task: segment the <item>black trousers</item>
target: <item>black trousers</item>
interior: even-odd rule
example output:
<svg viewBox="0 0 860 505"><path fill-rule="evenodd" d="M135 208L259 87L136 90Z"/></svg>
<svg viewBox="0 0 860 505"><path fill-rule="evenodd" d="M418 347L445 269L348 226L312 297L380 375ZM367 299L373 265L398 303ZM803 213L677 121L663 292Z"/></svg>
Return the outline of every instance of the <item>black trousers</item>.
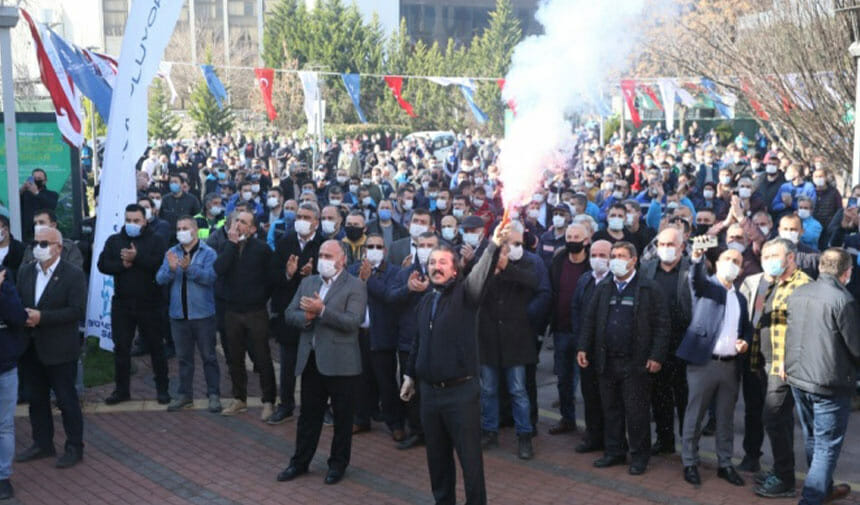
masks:
<svg viewBox="0 0 860 505"><path fill-rule="evenodd" d="M415 394L410 401L402 404L409 430L410 435L424 436L424 432L421 415L421 387L415 388ZM409 357L409 352L405 351L398 351L399 366L401 375L401 385L403 380L403 372Z"/></svg>
<svg viewBox="0 0 860 505"><path fill-rule="evenodd" d="M271 330L275 337L279 345L280 362L279 381L279 392L280 406L291 412L295 410L295 397L296 377L295 372L297 359L298 341L294 336L292 332L288 333L283 313L280 313L270 321Z"/></svg>
<svg viewBox="0 0 860 505"><path fill-rule="evenodd" d="M363 426L369 426L373 414L380 411L379 403L380 405L379 391L372 368L371 351L368 330L362 327L359 331L359 344L362 366L362 370L357 383L355 413L355 424Z"/></svg>
<svg viewBox="0 0 860 505"><path fill-rule="evenodd" d="M776 375L770 375L766 377L767 386L763 414L763 424L771 443L774 462L773 467L773 473L787 484L793 486L795 482L794 431L794 399L790 386ZM765 369L770 369L769 362Z"/></svg>
<svg viewBox="0 0 860 505"><path fill-rule="evenodd" d="M231 352L228 364L231 380L233 397L244 402L247 398L247 371L245 367L245 352L249 354L260 377L262 398L263 403L274 403L276 396L276 383L268 339L269 333L269 323L267 311L263 310L243 313L229 311L225 314L226 336Z"/></svg>
<svg viewBox="0 0 860 505"><path fill-rule="evenodd" d="M230 363L230 359L229 348L227 344L226 333L225 315L226 311L226 303L223 299L216 297L215 299L216 313L216 319L217 329L222 349L226 363Z"/></svg>
<svg viewBox="0 0 860 505"><path fill-rule="evenodd" d="M456 500L456 470L454 458L455 450L460 463L463 474L466 499L466 505L485 505L487 501L482 458L480 416L480 386L478 378L474 377L467 382L444 389L435 388L426 382L421 382L419 387L421 394L421 417L424 429L427 458L432 490L436 505L454 505Z"/></svg>
<svg viewBox="0 0 860 505"><path fill-rule="evenodd" d="M158 307L131 307L113 302L111 317L112 333L114 344L115 378L117 392L122 395L129 395L131 361L130 352L136 328L150 354L157 392L166 392L168 388L168 367L164 352L161 332L162 317Z"/></svg>
<svg viewBox="0 0 860 505"><path fill-rule="evenodd" d="M311 352L302 374L301 405L296 434L296 450L290 463L300 469L307 469L317 449L322 428L324 415L330 399L334 422L334 432L328 462L329 469L344 471L348 465L350 460L356 384L359 376L323 376L318 370L314 352Z"/></svg>
<svg viewBox="0 0 860 505"><path fill-rule="evenodd" d="M393 350L382 350L374 351L369 348L369 336L362 336L359 341L362 348L362 387L363 394L359 395L359 404L356 408L356 424L363 425L368 425L375 409L381 405L381 410L385 423L391 430L404 428L404 419L403 404L399 397L399 390L397 380L397 352Z"/></svg>
<svg viewBox="0 0 860 505"><path fill-rule="evenodd" d="M75 385L77 374L77 360L55 365L44 365L39 358L32 343L20 360L20 366L30 385L29 415L34 443L44 450L53 450L54 427L50 391L54 391L57 404L61 412L63 425L66 437L66 447L73 447L81 451L83 450L83 417Z"/></svg>
<svg viewBox="0 0 860 505"><path fill-rule="evenodd" d="M624 449L625 427L631 456L634 462L645 463L649 460L651 444L650 415L651 378L643 363L635 363L628 359L620 359L608 357L603 372L599 374L599 388L603 408L605 453L610 456L618 456L627 455Z"/></svg>
<svg viewBox="0 0 860 505"><path fill-rule="evenodd" d="M604 426L602 405L597 371L593 365L586 368L580 368L580 384L584 407L584 415L586 427L586 431L585 442L595 445L604 445Z"/></svg>
<svg viewBox="0 0 860 505"><path fill-rule="evenodd" d="M659 372L655 374L651 402L652 413L656 426L657 441L660 444L674 447L675 442L674 427L675 412L677 413L679 434L683 434L684 414L686 410L688 399L688 386L686 376L686 365L684 361L674 357L670 357L665 362Z"/></svg>
<svg viewBox="0 0 860 505"><path fill-rule="evenodd" d="M762 454L761 448L764 440L764 428L762 419L767 382L767 378L763 367L756 370L751 370L748 361L743 362L743 372L741 377L744 402L744 429L743 446L746 457L759 458Z"/></svg>

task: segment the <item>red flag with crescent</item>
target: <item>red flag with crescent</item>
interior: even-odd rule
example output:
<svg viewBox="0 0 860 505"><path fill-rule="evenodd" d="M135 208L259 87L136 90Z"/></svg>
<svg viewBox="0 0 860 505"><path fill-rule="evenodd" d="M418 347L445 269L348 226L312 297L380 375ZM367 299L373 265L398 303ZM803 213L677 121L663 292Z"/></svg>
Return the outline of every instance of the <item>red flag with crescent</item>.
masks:
<svg viewBox="0 0 860 505"><path fill-rule="evenodd" d="M635 128L639 128L642 124L642 122L635 104L635 98L636 80L621 80L621 91L629 110L632 122Z"/></svg>
<svg viewBox="0 0 860 505"><path fill-rule="evenodd" d="M270 121L274 121L277 116L277 114L272 102L272 88L274 77L274 69L270 68L255 68L254 71L258 85L260 89L267 112L268 117Z"/></svg>
<svg viewBox="0 0 860 505"><path fill-rule="evenodd" d="M384 81L391 90L396 99L399 104L410 117L416 117L416 114L414 113L412 104L405 100L402 96L403 77L399 76L385 76Z"/></svg>

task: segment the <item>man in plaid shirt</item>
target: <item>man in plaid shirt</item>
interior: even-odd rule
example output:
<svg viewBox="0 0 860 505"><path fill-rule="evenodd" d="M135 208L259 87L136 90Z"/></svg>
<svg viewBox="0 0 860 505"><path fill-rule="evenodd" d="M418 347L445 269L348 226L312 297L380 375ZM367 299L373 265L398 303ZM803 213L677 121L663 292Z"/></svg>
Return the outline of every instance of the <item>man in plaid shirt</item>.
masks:
<svg viewBox="0 0 860 505"><path fill-rule="evenodd" d="M765 360L765 369L768 373L763 420L765 429L771 441L774 463L772 472L757 474L755 480L758 485L755 489L756 494L766 497L794 497L795 493L793 438L794 420L793 412L794 402L790 387L786 381L784 367L787 321L787 300L796 288L810 282L810 277L797 267L795 260L797 250L794 243L781 237L766 242L762 249L762 268L774 281L768 286L762 314L756 326L751 354L752 366L758 367L759 349Z"/></svg>

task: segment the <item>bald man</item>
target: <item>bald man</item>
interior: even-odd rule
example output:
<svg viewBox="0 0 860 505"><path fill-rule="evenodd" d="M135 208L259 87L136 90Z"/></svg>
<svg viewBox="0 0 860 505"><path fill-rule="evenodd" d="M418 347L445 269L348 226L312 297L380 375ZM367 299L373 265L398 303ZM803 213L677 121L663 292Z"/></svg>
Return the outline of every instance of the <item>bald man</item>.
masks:
<svg viewBox="0 0 860 505"><path fill-rule="evenodd" d="M286 324L301 329L295 375L301 377L301 408L296 433L296 449L288 467L278 474L277 481L288 481L307 473L321 434L324 414L330 398L334 422L334 431L325 484L335 484L342 479L350 459L356 383L362 370L359 340L359 328L366 316L367 291L365 284L345 271L346 257L340 241L328 240L320 246L317 264L319 274L305 277L284 313Z"/></svg>
<svg viewBox="0 0 860 505"><path fill-rule="evenodd" d="M683 432L682 460L685 481L695 486L702 485L698 470L698 442L701 435L702 419L712 400L716 398L716 445L719 467L717 476L734 485L743 487L744 481L732 465L734 412L739 388L738 357L747 351L752 338L752 328L747 312L746 298L734 288L734 281L740 273L743 261L742 253L734 249L727 249L721 253L716 263L716 275L707 276L703 260L705 249L694 248L691 256L693 265L688 275L693 295L693 316L692 321L675 355L687 362L687 377L689 393Z"/></svg>

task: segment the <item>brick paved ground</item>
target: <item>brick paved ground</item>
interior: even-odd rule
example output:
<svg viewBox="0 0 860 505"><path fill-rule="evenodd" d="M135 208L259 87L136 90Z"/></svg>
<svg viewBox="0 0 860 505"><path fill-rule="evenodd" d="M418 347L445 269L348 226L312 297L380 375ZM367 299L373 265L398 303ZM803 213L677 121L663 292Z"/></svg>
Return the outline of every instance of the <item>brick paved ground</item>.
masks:
<svg viewBox="0 0 860 505"><path fill-rule="evenodd" d="M286 463L294 448L295 420L274 428L259 421L259 408L252 408L247 415L229 418L195 409L173 414L154 410L153 402L134 402L119 410L94 406L111 388L102 386L86 392L85 461L71 470L55 470L52 459L14 466L13 481L17 497L10 503L85 505L144 504L384 504L432 504L423 448L405 452L396 450L384 426L375 423L373 432L354 437L352 459L345 481L335 487L322 484L332 430L325 429L310 474L290 483L276 483L275 476ZM594 505L662 503L684 505L791 504L797 500L760 500L752 493L751 484L739 489L719 480L708 451L713 449L711 439L703 443L705 458L711 460L702 467L703 486L696 490L682 481L679 457L654 457L645 476L631 477L623 466L601 471L590 465L595 456L574 454L572 448L578 441L579 435L547 436L546 429L557 417L549 407L556 396L554 378L549 373L550 356L545 350L539 376L541 413L540 436L535 439L536 459L525 463L515 457L515 438L512 428L501 431L501 448L484 454L489 500L493 504L570 504ZM838 477L857 482L858 463L856 442L859 418L855 412L850 427L852 434L838 470ZM135 359L139 371L133 381L133 399L140 400L154 398L151 373L146 360ZM18 451L30 443L30 426L25 415L16 419ZM224 372L221 391L228 397L230 383ZM57 416L57 447L62 448L62 430ZM856 493L842 503L860 504L860 494ZM249 394L259 394L259 386L252 379ZM203 385L198 376L196 395L203 396ZM171 378L176 377L176 362L171 360Z"/></svg>

